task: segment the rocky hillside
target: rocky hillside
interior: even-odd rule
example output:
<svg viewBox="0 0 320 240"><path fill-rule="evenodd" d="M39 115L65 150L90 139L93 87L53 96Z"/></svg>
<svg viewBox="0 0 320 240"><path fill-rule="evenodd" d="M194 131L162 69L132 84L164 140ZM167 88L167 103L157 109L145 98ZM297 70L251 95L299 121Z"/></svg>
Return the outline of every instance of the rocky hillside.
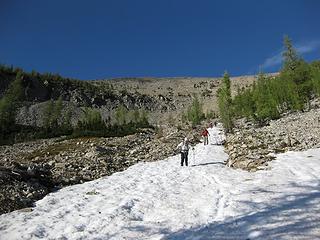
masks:
<svg viewBox="0 0 320 240"><path fill-rule="evenodd" d="M122 105L129 109L144 109L147 111L160 111L168 108L167 106L151 96L135 93L131 93L123 91L114 91L104 85L105 86L97 86L88 81L81 81L62 78L58 76L34 74L36 75L26 74L23 77L23 94L24 102L22 105L18 114L18 123L25 125L41 126L43 122L43 114L46 103L50 100L56 100L60 97L63 101L64 111L71 111L72 121L74 124L80 119L84 112L84 108L89 107L97 109L101 112L104 118L112 117L113 112L118 106ZM3 94L11 81L15 78L15 73L7 72L9 73L2 73L3 80L1 79L4 84L0 86L0 94Z"/></svg>
<svg viewBox="0 0 320 240"><path fill-rule="evenodd" d="M168 78L129 78L102 80L82 81L62 77L58 75L46 74L32 73L23 73L23 92L25 101L21 107L17 117L18 123L25 125L40 126L43 124L43 114L46 103L50 100L57 100L60 96L63 101L64 111L70 112L72 121L75 124L83 115L85 107L90 107L99 110L105 119L113 119L115 110L121 105L125 106L128 110L139 109L143 109L149 112L150 121L154 124L162 124L167 123L168 119L174 119L177 124L181 119L181 115L191 103L194 93L202 100L205 113L210 111L217 112L216 97L216 93L221 81L220 78L194 78L190 77ZM0 67L0 97L2 97L10 83L14 80L19 69ZM233 93L239 87L245 87L251 84L255 79L254 75L231 78Z"/></svg>
<svg viewBox="0 0 320 240"><path fill-rule="evenodd" d="M307 112L299 112L288 114L277 120L270 121L269 125L262 127L256 126L251 122L246 121L243 119L238 121L236 128L233 134L227 134L226 150L229 155L228 166L244 169L245 170L254 171L267 168L268 162L274 158L274 154L289 151L299 151L314 148L320 148L320 104L319 100L315 100L312 104L314 108Z"/></svg>
<svg viewBox="0 0 320 240"><path fill-rule="evenodd" d="M154 119L159 122L163 121L167 121L168 118L174 117L178 117L177 120L181 120L181 113L185 111L192 101L192 97L196 94L200 98L203 104L203 109L205 113L211 112L218 113L217 102L217 91L221 82L221 78L187 77L165 78L153 78L124 78L94 81L99 85L107 82L113 86L113 88L120 91L124 89L128 92L151 96L164 104L168 106L168 108L161 111L152 113ZM239 77L235 77L231 78L232 90L235 95L237 88L247 87L252 84L255 79L255 76L243 76Z"/></svg>
<svg viewBox="0 0 320 240"><path fill-rule="evenodd" d="M194 129L186 135L185 131L174 129L168 129L156 132L150 128L143 131L143 132L123 137L105 138L81 138L68 140L64 140L60 138L24 143L15 144L11 146L0 146L0 214L10 211L31 206L33 202L43 197L50 192L58 188L91 180L123 170L132 165L138 162L145 161L154 161L168 157L176 153L176 147L181 140L186 136L194 143L198 142L200 129Z"/></svg>

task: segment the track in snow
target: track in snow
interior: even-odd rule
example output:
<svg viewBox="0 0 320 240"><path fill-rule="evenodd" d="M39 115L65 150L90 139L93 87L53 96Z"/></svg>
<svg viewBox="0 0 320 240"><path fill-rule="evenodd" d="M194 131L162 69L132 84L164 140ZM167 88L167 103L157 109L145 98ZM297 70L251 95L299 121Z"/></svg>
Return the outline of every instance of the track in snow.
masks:
<svg viewBox="0 0 320 240"><path fill-rule="evenodd" d="M93 181L78 185L67 187L49 195L37 202L32 212L17 211L0 216L0 239L145 239L288 239L317 239L320 235L320 196L319 192L320 160L320 150L316 149L301 153L288 153L279 155L278 160L273 162L271 170L252 173L228 168L223 163L227 158L222 146L197 144L195 151L189 153L190 163L193 164L193 154L195 154L195 167L180 167L180 156L174 156L162 161L137 164L124 171ZM216 135L222 132L217 128L209 129L211 135L209 141L214 142Z"/></svg>

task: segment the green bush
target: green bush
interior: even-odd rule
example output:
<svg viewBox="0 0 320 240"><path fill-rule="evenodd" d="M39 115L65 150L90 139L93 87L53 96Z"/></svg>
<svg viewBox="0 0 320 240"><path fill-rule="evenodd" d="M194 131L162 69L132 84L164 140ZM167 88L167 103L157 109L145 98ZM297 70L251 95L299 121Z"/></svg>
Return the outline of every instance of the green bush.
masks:
<svg viewBox="0 0 320 240"><path fill-rule="evenodd" d="M116 109L115 114L115 116L116 124L121 125L123 125L127 123L128 112L126 108L122 105L121 105Z"/></svg>

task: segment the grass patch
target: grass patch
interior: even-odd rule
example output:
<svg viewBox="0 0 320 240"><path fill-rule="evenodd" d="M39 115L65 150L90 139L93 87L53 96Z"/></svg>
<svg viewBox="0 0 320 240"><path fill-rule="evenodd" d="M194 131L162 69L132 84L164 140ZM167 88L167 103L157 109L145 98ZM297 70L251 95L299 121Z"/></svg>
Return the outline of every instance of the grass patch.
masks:
<svg viewBox="0 0 320 240"><path fill-rule="evenodd" d="M80 147L76 145L76 144L72 142L67 142L69 143L60 143L48 146L46 148L38 150L36 150L28 154L24 157L24 160L29 161L37 162L39 161L40 163L43 158L55 156L63 152L69 152L74 151ZM35 158L39 157L38 158L40 159L36 161Z"/></svg>

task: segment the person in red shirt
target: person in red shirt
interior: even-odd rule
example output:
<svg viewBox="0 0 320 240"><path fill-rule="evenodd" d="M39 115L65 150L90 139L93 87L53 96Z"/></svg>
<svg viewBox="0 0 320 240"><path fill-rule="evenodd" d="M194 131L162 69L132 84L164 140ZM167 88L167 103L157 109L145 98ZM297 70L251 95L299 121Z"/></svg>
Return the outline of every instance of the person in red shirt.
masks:
<svg viewBox="0 0 320 240"><path fill-rule="evenodd" d="M204 145L208 145L208 136L210 135L207 129L204 129L203 133L202 131L202 136L204 139Z"/></svg>

